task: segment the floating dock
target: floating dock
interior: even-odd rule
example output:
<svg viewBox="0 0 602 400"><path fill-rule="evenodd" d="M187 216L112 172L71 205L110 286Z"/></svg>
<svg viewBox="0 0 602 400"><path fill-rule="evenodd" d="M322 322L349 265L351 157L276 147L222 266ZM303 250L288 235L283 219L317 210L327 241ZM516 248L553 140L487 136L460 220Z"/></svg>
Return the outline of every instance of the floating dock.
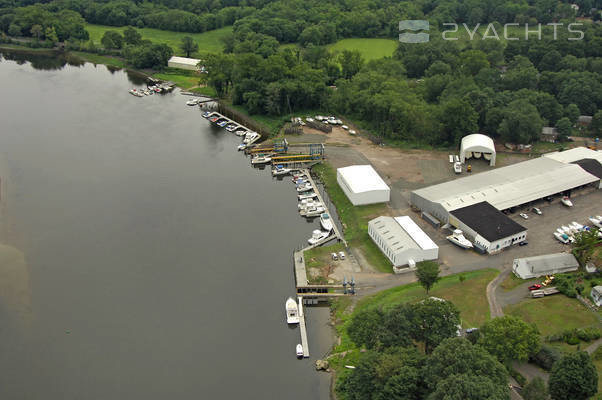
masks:
<svg viewBox="0 0 602 400"><path fill-rule="evenodd" d="M303 305L303 297L299 295L298 299L299 317L300 322L299 323L301 338L301 342L303 349L303 358L309 358L309 351L307 335Z"/></svg>

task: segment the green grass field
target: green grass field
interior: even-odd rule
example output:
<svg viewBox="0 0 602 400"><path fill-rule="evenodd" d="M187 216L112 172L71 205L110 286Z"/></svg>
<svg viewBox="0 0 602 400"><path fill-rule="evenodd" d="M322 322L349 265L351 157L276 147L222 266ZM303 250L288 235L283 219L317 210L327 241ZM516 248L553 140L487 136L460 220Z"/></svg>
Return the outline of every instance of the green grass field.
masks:
<svg viewBox="0 0 602 400"><path fill-rule="evenodd" d="M335 314L341 323L337 325L337 330L341 338L341 344L336 347L334 353L356 348L346 333L346 328L355 314L362 310L377 307L389 308L401 303L420 301L430 296L434 296L448 300L455 304L460 312L460 317L464 328L480 326L489 319L489 307L486 296L486 285L497 276L498 270L484 269L443 277L433 288L428 295L419 283L413 283L386 290L360 300L351 314L342 312L340 307L335 307ZM465 279L462 283L459 278L461 274Z"/></svg>
<svg viewBox="0 0 602 400"><path fill-rule="evenodd" d="M358 50L363 56L366 61L383 58L384 57L391 56L397 47L398 42L393 39L382 39L360 38L356 38L354 39L343 39L329 46L330 51Z"/></svg>
<svg viewBox="0 0 602 400"><path fill-rule="evenodd" d="M596 315L584 307L578 300L569 298L560 294L537 299L528 299L517 304L508 306L503 309L506 314L513 315L521 318L528 323L534 323L540 331L541 335L546 336L563 331L578 328L601 326Z"/></svg>
<svg viewBox="0 0 602 400"><path fill-rule="evenodd" d="M166 43L172 48L177 56L186 56L179 47L182 36L191 36L199 46L199 51L191 55L196 58L203 54L219 52L223 51L223 45L220 39L232 32L232 26L222 28L202 33L193 33L166 31L156 29L148 28L137 29L145 40L147 39L157 43ZM86 28L90 34L90 39L99 44L105 31L110 30L115 30L121 32L127 27L116 27L90 24L86 24Z"/></svg>

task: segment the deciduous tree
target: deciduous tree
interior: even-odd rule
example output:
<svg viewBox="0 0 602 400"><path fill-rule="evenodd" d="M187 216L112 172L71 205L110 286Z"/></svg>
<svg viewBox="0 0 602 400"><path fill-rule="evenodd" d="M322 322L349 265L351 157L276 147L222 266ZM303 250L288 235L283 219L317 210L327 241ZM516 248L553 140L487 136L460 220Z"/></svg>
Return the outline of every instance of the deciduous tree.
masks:
<svg viewBox="0 0 602 400"><path fill-rule="evenodd" d="M415 272L418 280L425 290L426 290L427 294L436 282L440 279L439 275L440 271L438 263L433 261L424 261L417 264L417 268Z"/></svg>
<svg viewBox="0 0 602 400"><path fill-rule="evenodd" d="M585 400L597 393L598 387L598 375L589 355L586 352L568 353L555 364L551 371L549 383L549 390L551 395L554 400Z"/></svg>
<svg viewBox="0 0 602 400"><path fill-rule="evenodd" d="M198 51L199 46L198 45L192 38L193 37L186 36L181 39L180 48L186 53L186 57L190 57L190 54L194 52Z"/></svg>
<svg viewBox="0 0 602 400"><path fill-rule="evenodd" d="M505 316L492 319L483 325L480 330L480 335L478 344L484 347L488 352L497 357L499 361L506 365L510 363L512 360L527 361L528 357L538 352L541 346L539 333L536 327L527 323L516 317L512 316Z"/></svg>

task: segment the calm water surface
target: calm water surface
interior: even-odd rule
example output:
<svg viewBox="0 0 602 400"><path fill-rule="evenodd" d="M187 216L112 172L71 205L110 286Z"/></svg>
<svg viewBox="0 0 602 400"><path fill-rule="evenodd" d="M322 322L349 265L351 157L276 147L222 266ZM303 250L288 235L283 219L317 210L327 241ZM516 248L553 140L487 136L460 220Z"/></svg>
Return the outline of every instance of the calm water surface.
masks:
<svg viewBox="0 0 602 400"><path fill-rule="evenodd" d="M290 179L272 180L268 170L251 169L248 159L236 151L238 137L212 126L200 116L199 108L185 106L186 97L176 94L135 98L126 91L137 83L125 73L90 64L75 66L35 59L33 63L3 59L0 63L0 175L1 181L0 318L0 397L4 399L328 399L329 375L313 372L312 361L326 353L330 344L327 308L310 309L308 322L312 360L295 360L294 347L300 341L298 329L287 328L283 308L285 298L294 293L291 250L306 241L315 225L305 222L296 211L296 195Z"/></svg>

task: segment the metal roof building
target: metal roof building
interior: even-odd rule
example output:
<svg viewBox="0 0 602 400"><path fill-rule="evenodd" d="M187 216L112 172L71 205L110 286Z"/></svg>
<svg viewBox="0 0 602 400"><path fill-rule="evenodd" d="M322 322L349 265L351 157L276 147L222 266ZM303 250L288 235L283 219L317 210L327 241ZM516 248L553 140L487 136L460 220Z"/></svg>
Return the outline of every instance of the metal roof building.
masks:
<svg viewBox="0 0 602 400"><path fill-rule="evenodd" d="M190 70L199 70L200 68L198 65L201 60L197 59L182 57L172 56L168 61L168 67L175 68Z"/></svg>
<svg viewBox="0 0 602 400"><path fill-rule="evenodd" d="M390 198L390 189L374 169L369 165L356 165L337 169L337 181L353 205L361 205L388 202Z"/></svg>
<svg viewBox="0 0 602 400"><path fill-rule="evenodd" d="M495 166L496 152L493 140L488 136L481 134L472 134L462 137L460 149L460 160L463 164L468 159L473 158L479 158L482 156L488 160L489 160L490 166Z"/></svg>
<svg viewBox="0 0 602 400"><path fill-rule="evenodd" d="M469 176L414 191L410 195L411 204L445 222L449 221L449 211L486 201L499 210L504 210L514 207L552 195L560 193L585 185L600 182L600 178L588 172L577 164L571 162L579 159L575 152L574 157L565 157L568 161L560 161L551 156L546 156Z"/></svg>
<svg viewBox="0 0 602 400"><path fill-rule="evenodd" d="M399 267L407 265L409 269L413 269L415 263L427 260L433 260L438 258L438 247L418 225L408 216L396 217L380 216L368 222L368 233L374 242L392 263L395 272L401 272Z"/></svg>
<svg viewBox="0 0 602 400"><path fill-rule="evenodd" d="M556 254L551 254L532 257L515 259L512 268L515 275L522 279L528 279L548 275L573 271L577 270L579 265L575 257L569 253L554 253Z"/></svg>

